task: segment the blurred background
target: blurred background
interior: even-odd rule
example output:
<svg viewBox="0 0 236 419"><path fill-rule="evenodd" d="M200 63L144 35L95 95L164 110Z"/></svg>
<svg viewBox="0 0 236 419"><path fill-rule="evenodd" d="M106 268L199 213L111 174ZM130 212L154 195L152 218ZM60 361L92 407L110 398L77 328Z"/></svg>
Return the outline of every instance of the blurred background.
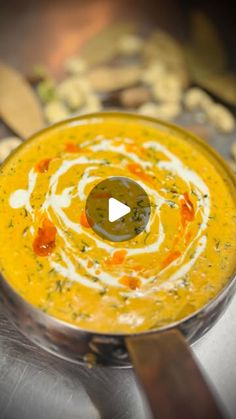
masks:
<svg viewBox="0 0 236 419"><path fill-rule="evenodd" d="M229 63L235 71L236 65L236 45L235 4L234 0L226 0L222 2L217 2L213 0L111 0L40 0L10 0L1 2L0 25L0 50L1 58L27 73L31 66L40 62L46 63L55 74L60 73L60 67L65 59L71 55L78 53L83 44L105 26L120 19L131 20L137 20L142 26L154 27L158 25L182 41L187 41L191 33L191 15L193 11L200 10L208 15L218 30L229 55Z"/></svg>
<svg viewBox="0 0 236 419"><path fill-rule="evenodd" d="M76 0L40 0L11 0L1 3L0 22L0 57L2 64L10 66L17 70L36 94L38 110L37 117L29 113L29 106L25 107L22 98L20 110L16 106L12 112L12 103L20 103L15 98L21 87L12 89L13 82L7 71L0 71L2 82L0 89L1 94L0 107L2 122L0 126L0 138L16 135L22 139L43 126L75 115L107 109L120 109L169 120L185 126L210 142L227 158L233 170L236 170L235 163L230 157L230 150L234 141L232 134L235 126L236 92L236 19L234 1L228 0L221 2L209 1L165 0ZM223 148L222 144L222 135L227 137ZM27 113L32 125L27 126ZM32 124L36 117L38 123ZM8 98L4 102L4 94Z"/></svg>

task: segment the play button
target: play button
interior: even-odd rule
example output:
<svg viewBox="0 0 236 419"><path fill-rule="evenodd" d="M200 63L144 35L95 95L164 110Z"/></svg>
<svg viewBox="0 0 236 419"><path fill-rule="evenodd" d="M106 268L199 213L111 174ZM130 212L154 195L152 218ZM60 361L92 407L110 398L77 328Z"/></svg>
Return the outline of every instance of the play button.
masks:
<svg viewBox="0 0 236 419"><path fill-rule="evenodd" d="M116 221L122 217L126 215L131 211L130 207L129 207L121 202L114 198L110 198L109 200L109 204L108 217L109 221L112 222Z"/></svg>
<svg viewBox="0 0 236 419"><path fill-rule="evenodd" d="M88 222L93 231L103 239L115 242L120 242L132 239L139 234L144 231L149 220L151 210L148 196L142 187L130 178L122 177L110 177L96 185L91 191L86 202L86 214Z"/></svg>

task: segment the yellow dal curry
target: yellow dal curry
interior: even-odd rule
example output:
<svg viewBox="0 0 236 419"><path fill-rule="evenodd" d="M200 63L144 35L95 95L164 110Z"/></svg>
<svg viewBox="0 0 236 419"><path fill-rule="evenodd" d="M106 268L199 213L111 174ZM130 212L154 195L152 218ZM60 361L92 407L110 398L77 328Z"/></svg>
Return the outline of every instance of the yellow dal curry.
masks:
<svg viewBox="0 0 236 419"><path fill-rule="evenodd" d="M182 131L143 119L113 115L100 115L58 125L38 134L17 151L1 168L0 185L0 259L1 271L12 286L23 298L50 315L89 330L109 332L133 332L154 329L181 319L201 308L221 290L235 270L236 238L236 211L235 190L230 179L218 160L197 141ZM85 209L86 198L94 185L111 176L125 176L137 181L148 194L151 204L151 216L145 231L129 241L118 243L102 240L92 230L86 218Z"/></svg>

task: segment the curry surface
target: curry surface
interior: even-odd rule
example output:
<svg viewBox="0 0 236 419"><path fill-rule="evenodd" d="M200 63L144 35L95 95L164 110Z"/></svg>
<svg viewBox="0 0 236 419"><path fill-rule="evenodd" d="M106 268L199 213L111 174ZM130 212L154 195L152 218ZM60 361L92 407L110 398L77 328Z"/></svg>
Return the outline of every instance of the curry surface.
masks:
<svg viewBox="0 0 236 419"><path fill-rule="evenodd" d="M0 185L0 258L1 272L16 291L25 299L48 314L86 329L113 333L143 331L157 328L181 319L201 308L221 290L235 270L236 238L236 205L235 190L231 180L216 158L189 135L176 130L141 119L110 115L64 123L40 133L16 152L1 168ZM146 230L131 240L121 243L105 241L98 237L90 227L84 211L87 195L96 184L110 176L126 176L139 183L149 195L152 211Z"/></svg>

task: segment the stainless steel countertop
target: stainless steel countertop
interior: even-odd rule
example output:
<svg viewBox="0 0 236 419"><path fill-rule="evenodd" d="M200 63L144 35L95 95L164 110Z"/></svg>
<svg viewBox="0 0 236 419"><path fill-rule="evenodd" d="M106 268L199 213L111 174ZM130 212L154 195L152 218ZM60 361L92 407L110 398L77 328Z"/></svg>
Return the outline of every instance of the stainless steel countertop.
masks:
<svg viewBox="0 0 236 419"><path fill-rule="evenodd" d="M1 326L0 337L0 415L1 419L94 419L102 418L106 419L137 419L150 418L143 404L132 369L122 370L106 368L96 368L90 369L85 366L76 365L59 359L38 348L21 335L7 319L0 311L0 322Z"/></svg>
<svg viewBox="0 0 236 419"><path fill-rule="evenodd" d="M135 379L133 371L129 369L122 370L98 367L93 369L73 364L59 359L38 348L21 335L0 311L0 415L1 419L117 419L151 419L146 403L142 397ZM210 384L213 386L231 419L235 419L236 407L235 389L236 385L236 369L235 365L236 343L236 296L229 308L209 333L192 347Z"/></svg>

